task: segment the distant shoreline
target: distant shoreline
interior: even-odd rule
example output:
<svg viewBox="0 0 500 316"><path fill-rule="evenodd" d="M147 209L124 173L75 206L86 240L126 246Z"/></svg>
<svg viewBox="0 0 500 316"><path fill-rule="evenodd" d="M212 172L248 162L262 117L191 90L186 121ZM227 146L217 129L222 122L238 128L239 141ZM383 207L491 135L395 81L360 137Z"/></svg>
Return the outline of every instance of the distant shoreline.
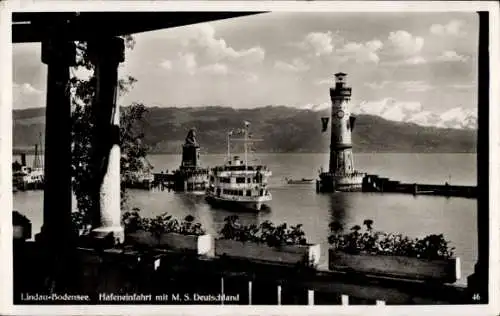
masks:
<svg viewBox="0 0 500 316"><path fill-rule="evenodd" d="M143 142L149 146L151 154L181 154L182 148L187 132L194 127L199 131L197 139L201 146L201 153L226 153L227 147L225 136L228 130L240 128L243 121L253 122L251 129L254 137L263 139L255 149L259 153L267 152L274 153L323 153L329 151L330 134L321 132L319 121L324 113L305 111L283 107L271 107L264 113L260 110L236 111L230 108L213 107L193 109L151 108L143 117L148 124L137 126L145 136ZM380 153L384 152L399 153L472 153L477 151L477 130L425 127L411 123L395 122L376 116L365 114L357 116L353 137L353 152ZM13 147L17 153L24 152L33 153L35 144L40 143L39 135L44 129L43 116L35 111L28 111L15 114L13 134Z"/></svg>

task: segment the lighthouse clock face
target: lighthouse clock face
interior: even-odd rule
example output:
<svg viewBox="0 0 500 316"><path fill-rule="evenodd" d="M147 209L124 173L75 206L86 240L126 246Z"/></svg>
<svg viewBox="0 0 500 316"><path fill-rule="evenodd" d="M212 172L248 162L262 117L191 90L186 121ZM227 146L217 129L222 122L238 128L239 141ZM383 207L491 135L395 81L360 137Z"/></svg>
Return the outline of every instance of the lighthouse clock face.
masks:
<svg viewBox="0 0 500 316"><path fill-rule="evenodd" d="M336 114L337 118L341 119L342 118L344 117L344 112L341 110L337 111Z"/></svg>

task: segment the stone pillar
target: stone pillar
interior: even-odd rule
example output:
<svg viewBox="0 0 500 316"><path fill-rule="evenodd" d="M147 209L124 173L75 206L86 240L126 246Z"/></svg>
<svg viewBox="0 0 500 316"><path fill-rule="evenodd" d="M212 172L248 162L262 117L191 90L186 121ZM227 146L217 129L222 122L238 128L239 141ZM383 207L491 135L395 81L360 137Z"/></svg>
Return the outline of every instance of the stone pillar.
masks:
<svg viewBox="0 0 500 316"><path fill-rule="evenodd" d="M37 240L43 241L48 247L62 249L70 243L72 231L71 214L72 210L71 181L71 107L69 91L67 87L69 80L69 67L76 64L76 48L73 42L68 42L55 38L42 42L42 62L46 64L48 68L46 105L45 150L44 179L45 177L43 209L43 223L41 234L37 236Z"/></svg>
<svg viewBox="0 0 500 316"><path fill-rule="evenodd" d="M95 206L93 217L93 232L94 236L103 238L112 235L115 241L124 242L124 232L121 226L121 219L120 198L121 194L120 187L121 181L120 172L119 119L120 121L119 107L116 102L118 79L118 64L124 61L124 42L122 38L114 37L88 42L88 54L95 67L96 90L93 108L93 115L95 122L95 132L93 140L94 154L97 177L96 185L99 191L99 204Z"/></svg>
<svg viewBox="0 0 500 316"><path fill-rule="evenodd" d="M479 12L478 80L478 125L481 127L478 129L477 162L478 192L477 215L478 253L473 275L469 276L467 280L467 285L473 300L477 303L488 303L489 250L489 213L495 210L489 209L489 164L484 162L489 161L489 115L488 111L490 106L489 97L490 75L489 70L490 66L489 59L489 12Z"/></svg>

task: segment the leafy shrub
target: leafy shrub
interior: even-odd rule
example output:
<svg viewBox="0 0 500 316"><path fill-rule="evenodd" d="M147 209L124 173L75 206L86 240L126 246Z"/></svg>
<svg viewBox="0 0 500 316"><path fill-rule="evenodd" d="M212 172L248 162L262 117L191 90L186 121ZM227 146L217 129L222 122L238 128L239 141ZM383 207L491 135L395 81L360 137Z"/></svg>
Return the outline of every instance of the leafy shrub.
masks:
<svg viewBox="0 0 500 316"><path fill-rule="evenodd" d="M258 226L254 224L246 226L240 223L238 216L234 215L225 218L225 224L219 233L223 239L238 240L236 241L263 243L273 247L277 247L285 245L306 245L307 243L304 232L301 224L288 227L286 223L277 226L269 221L265 221Z"/></svg>
<svg viewBox="0 0 500 316"><path fill-rule="evenodd" d="M364 232L361 232L361 227L358 225L353 226L348 233L344 233L342 225L337 222L330 223L330 233L328 240L332 248L353 254L365 253L376 255L386 255L412 257L431 260L438 259L447 259L453 257L453 253L454 247L449 247L448 242L444 238L443 234L432 234L427 236L422 239L417 238L413 239L399 234L380 232L375 232L372 226L374 221L370 220L365 220L363 224L366 227Z"/></svg>
<svg viewBox="0 0 500 316"><path fill-rule="evenodd" d="M140 230L147 231L159 236L162 234L171 232L186 235L194 235L199 236L205 234L205 232L200 223L194 222L195 218L191 215L186 216L183 221L180 222L176 219L166 213L165 213L154 218L144 218L139 215L139 209L135 208L131 211L128 211L123 214L122 219L125 231L131 233Z"/></svg>
<svg viewBox="0 0 500 316"><path fill-rule="evenodd" d="M75 211L71 213L72 228L73 230L77 236L82 235L87 235L90 233L91 229L91 225L90 225L84 212Z"/></svg>

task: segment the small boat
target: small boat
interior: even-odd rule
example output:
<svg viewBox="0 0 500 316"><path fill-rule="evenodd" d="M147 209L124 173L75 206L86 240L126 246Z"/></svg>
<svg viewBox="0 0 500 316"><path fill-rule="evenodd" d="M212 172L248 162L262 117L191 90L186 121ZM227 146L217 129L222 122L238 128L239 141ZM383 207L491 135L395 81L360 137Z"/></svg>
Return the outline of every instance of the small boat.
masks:
<svg viewBox="0 0 500 316"><path fill-rule="evenodd" d="M314 183L315 180L313 179L303 178L298 180L296 179L285 178L285 181L289 184L310 184Z"/></svg>
<svg viewBox="0 0 500 316"><path fill-rule="evenodd" d="M217 166L211 169L209 181L209 186L206 192L206 198L207 202L213 205L226 206L236 210L241 208L256 211L260 211L266 203L272 200L272 196L268 189L268 179L271 177L272 173L266 166L250 164L247 161L247 148L246 144L248 135L248 122L246 122L244 131L245 159L243 160L238 156L231 157L229 150L230 146L229 144L232 133L228 133L227 142L228 140L228 158L225 164L221 166Z"/></svg>

